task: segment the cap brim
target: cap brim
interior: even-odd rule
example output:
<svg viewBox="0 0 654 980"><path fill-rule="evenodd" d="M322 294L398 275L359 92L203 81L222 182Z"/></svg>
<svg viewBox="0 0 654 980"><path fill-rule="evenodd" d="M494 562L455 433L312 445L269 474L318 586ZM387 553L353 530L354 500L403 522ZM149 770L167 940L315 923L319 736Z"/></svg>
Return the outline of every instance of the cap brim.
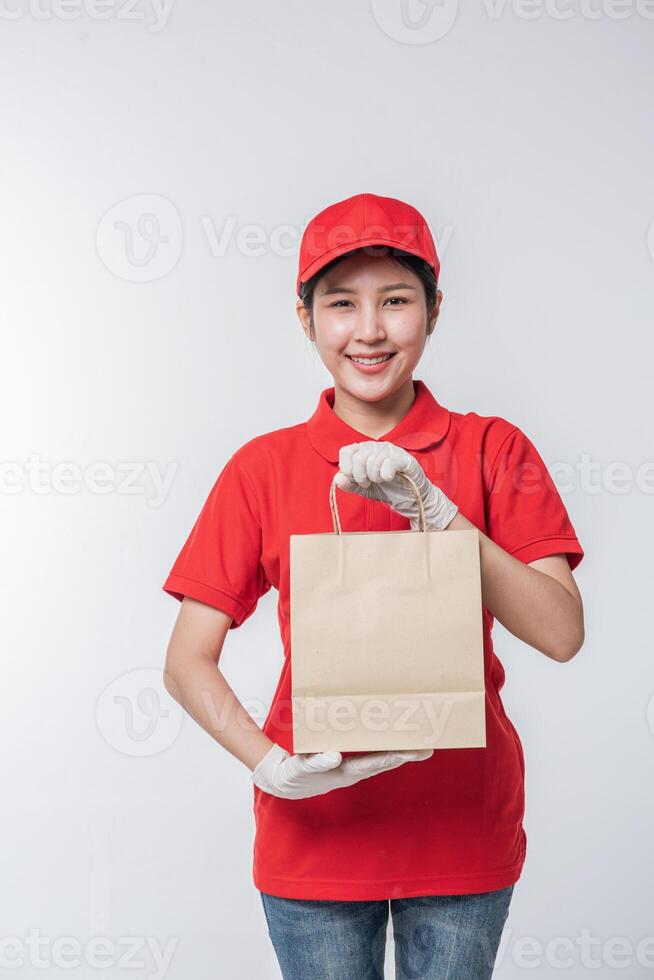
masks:
<svg viewBox="0 0 654 980"><path fill-rule="evenodd" d="M355 250L374 245L396 248L419 257L431 265L437 278L440 270L435 268L431 259L420 249L410 247L404 242L374 236L342 243L326 251L306 267L298 277L296 281L296 289L299 297L301 283L306 282L322 268L336 258Z"/></svg>

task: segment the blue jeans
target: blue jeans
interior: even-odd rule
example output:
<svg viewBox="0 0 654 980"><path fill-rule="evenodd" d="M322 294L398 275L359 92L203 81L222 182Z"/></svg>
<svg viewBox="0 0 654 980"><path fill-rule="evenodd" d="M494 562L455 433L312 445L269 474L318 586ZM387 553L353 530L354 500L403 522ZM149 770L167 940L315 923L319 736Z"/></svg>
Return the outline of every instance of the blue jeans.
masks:
<svg viewBox="0 0 654 980"><path fill-rule="evenodd" d="M389 906L393 925L396 980L488 980L491 976L502 932L515 885L503 889L474 894L425 896L375 901L308 900L283 898L260 892L269 932L284 980L383 980Z"/></svg>

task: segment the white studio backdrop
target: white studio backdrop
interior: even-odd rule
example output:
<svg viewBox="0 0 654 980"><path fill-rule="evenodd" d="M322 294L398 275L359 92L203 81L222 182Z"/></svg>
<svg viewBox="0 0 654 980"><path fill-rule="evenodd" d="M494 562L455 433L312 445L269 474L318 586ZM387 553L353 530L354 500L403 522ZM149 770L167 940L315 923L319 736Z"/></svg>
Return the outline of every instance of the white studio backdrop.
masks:
<svg viewBox="0 0 654 980"><path fill-rule="evenodd" d="M21 977L274 978L280 976L250 871L253 824L250 774L186 716L161 688L161 668L178 605L160 587L223 463L249 437L308 418L330 378L301 332L294 310L297 245L306 220L328 204L363 191L406 199L426 215L441 251L444 300L436 334L416 372L450 410L504 416L531 436L554 476L587 554L576 575L586 605L587 643L572 663L556 664L495 626L495 646L508 674L502 697L525 745L528 853L506 926L497 977L654 977L654 920L651 913L654 735L651 542L654 488L651 376L654 299L654 130L652 112L654 5L641 0L483 0L473 4L296 0L237 4L15 0L1 9L2 142L2 454L3 602L1 932L2 970ZM272 591L244 627L229 634L221 665L239 696L262 722L283 660Z"/></svg>

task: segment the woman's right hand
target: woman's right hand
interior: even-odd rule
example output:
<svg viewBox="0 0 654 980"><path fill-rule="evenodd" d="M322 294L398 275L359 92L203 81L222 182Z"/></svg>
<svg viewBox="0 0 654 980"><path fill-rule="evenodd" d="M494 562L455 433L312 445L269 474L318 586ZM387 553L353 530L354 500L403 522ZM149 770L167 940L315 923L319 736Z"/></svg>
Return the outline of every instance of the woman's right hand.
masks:
<svg viewBox="0 0 654 980"><path fill-rule="evenodd" d="M275 796L290 799L300 799L315 796L348 786L383 771L394 769L407 762L425 760L433 754L433 749L402 751L372 752L343 760L340 751L313 753L291 754L275 742L249 776L259 788Z"/></svg>

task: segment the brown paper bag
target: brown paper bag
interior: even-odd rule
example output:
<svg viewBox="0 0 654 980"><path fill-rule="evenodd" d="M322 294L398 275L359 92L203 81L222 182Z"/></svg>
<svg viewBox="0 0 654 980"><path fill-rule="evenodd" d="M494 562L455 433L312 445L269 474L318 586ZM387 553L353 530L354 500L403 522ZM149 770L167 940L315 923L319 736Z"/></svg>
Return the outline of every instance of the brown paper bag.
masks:
<svg viewBox="0 0 654 980"><path fill-rule="evenodd" d="M427 531L422 500L413 479L401 474L412 486L421 508L419 531L342 532L336 502L336 484L332 482L329 498L335 532L290 535L290 594L293 739L295 752L356 751L431 748L486 747L485 702L479 535L477 530Z"/></svg>

